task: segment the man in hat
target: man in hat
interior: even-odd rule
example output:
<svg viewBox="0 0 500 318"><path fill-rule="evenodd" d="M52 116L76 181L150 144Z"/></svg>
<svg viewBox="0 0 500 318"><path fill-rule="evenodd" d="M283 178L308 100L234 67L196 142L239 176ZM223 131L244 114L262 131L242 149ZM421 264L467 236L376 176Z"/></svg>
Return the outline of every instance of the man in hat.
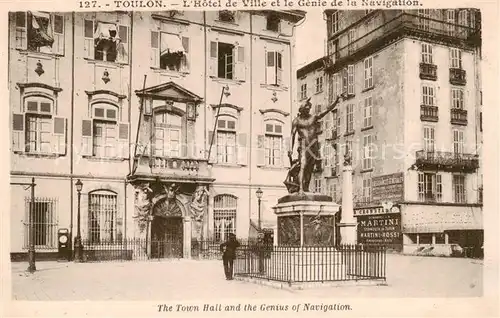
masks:
<svg viewBox="0 0 500 318"><path fill-rule="evenodd" d="M236 249L241 245L236 239L236 234L230 233L228 237L228 240L220 245L220 250L223 254L223 263L226 280L233 280L233 264L236 257Z"/></svg>

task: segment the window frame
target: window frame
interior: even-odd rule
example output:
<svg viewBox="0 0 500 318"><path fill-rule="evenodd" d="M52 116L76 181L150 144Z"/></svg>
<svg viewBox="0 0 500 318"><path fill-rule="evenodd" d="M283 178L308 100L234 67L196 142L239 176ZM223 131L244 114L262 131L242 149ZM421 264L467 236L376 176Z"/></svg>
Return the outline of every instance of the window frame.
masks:
<svg viewBox="0 0 500 318"><path fill-rule="evenodd" d="M374 87L374 83L373 68L374 59L373 56L372 56L365 58L363 62L364 70L364 89L366 90L371 88Z"/></svg>
<svg viewBox="0 0 500 318"><path fill-rule="evenodd" d="M113 191L105 189L98 189L98 190L89 191L87 200L88 204L87 229L87 239L90 244L94 244L111 243L119 241L119 229L118 224L120 217L118 206L118 194ZM112 204L105 204L103 208L100 204L103 199L111 199ZM109 217L110 214L112 216L112 221L110 226L108 226ZM97 217L92 217L93 212L98 212ZM99 209L95 210L95 205L99 205ZM95 225L94 220L98 222L97 227ZM93 199L97 201L97 204L92 202ZM103 240L102 237L104 233L105 238ZM100 224L104 222L104 226Z"/></svg>
<svg viewBox="0 0 500 318"><path fill-rule="evenodd" d="M284 138L283 133L283 123L276 120L270 119L264 121L265 132L264 149L265 153L264 158L266 167L283 167L284 163L283 152L283 142ZM276 141L279 146L278 149L274 148ZM268 130L268 125L272 127L271 131ZM277 131L276 127L280 127L280 131Z"/></svg>
<svg viewBox="0 0 500 318"><path fill-rule="evenodd" d="M130 60L131 45L130 32L130 25L122 24L116 22L110 22L93 18L88 18L84 17L83 20L84 27L83 28L84 54L84 59L95 61L100 61L108 63L112 63L122 65L129 65L131 61ZM104 59L104 54L102 59L97 58L96 54L99 52L96 48L94 35L97 29L99 23L110 24L115 25L116 29L116 34L115 38L117 37L121 40L120 43L124 48L125 52L125 55L122 60L118 60L118 48L116 51L116 55L114 61ZM92 34L87 34L87 23L92 23ZM122 28L126 29L126 42L121 38L122 34Z"/></svg>
<svg viewBox="0 0 500 318"><path fill-rule="evenodd" d="M436 106L437 104L436 96L437 94L435 86L431 84L425 83L421 85L421 104L427 106Z"/></svg>
<svg viewBox="0 0 500 318"><path fill-rule="evenodd" d="M226 236L231 233L236 235L237 227L238 197L230 194L219 194L214 196L213 213L213 224L214 240L218 242L224 242L227 238ZM218 219L232 219L232 226L230 231L226 231L226 224L221 222L221 226L219 228L216 223Z"/></svg>
<svg viewBox="0 0 500 318"><path fill-rule="evenodd" d="M54 42L53 42L49 52L49 49L39 50L44 47L38 47L37 50L31 50L29 43L30 41L28 35L28 23L33 22L28 19L29 15L27 11L18 11L14 13L15 37L15 45L16 49L29 51L30 52L37 52L59 56L65 56L65 33L66 29L65 22L65 17L64 13L42 11L38 11L49 15L49 25L50 25ZM56 17L62 18L62 32L56 32ZM23 25L18 24L18 19L21 14L23 15ZM21 39L21 42L19 43L18 39ZM53 46L57 46L56 50Z"/></svg>
<svg viewBox="0 0 500 318"><path fill-rule="evenodd" d="M455 69L462 69L462 52L460 49L456 48L450 48L450 68Z"/></svg>
<svg viewBox="0 0 500 318"><path fill-rule="evenodd" d="M433 47L430 43L422 42L421 45L421 62L425 64L433 64Z"/></svg>
<svg viewBox="0 0 500 318"><path fill-rule="evenodd" d="M373 98L370 94L370 96L365 97L364 101L363 112L363 128L367 128L372 127L373 123Z"/></svg>
<svg viewBox="0 0 500 318"><path fill-rule="evenodd" d="M454 203L460 203L464 204L467 203L467 188L466 179L467 181L466 175L462 174L453 174L452 181ZM456 182L459 181L461 182Z"/></svg>
<svg viewBox="0 0 500 318"><path fill-rule="evenodd" d="M155 112L154 111L153 121L153 125L155 130L154 135L155 135L154 142L153 155L157 157L166 158L177 158L182 157L182 146L184 134L183 129L183 124L184 118L183 116L172 111L166 110L160 110ZM177 148L169 147L172 143L172 133L177 133L178 137L177 144ZM158 141L160 139L157 135L157 131L161 130L163 135L161 147L158 147ZM180 124L172 124L172 121L169 122L168 118L178 118ZM157 122L157 118L162 116L166 122ZM161 154L156 152L160 149Z"/></svg>
<svg viewBox="0 0 500 318"><path fill-rule="evenodd" d="M219 164L233 165L237 164L237 131L238 120L231 116L226 115L222 115L217 118L216 137L216 162ZM229 135L233 140L233 145L227 143ZM234 128L228 127L227 122L234 122ZM221 145L219 142L222 138L224 135L225 143ZM225 123L225 127L219 127L222 119ZM230 155L227 150L230 148L234 151ZM222 148L224 151L220 152ZM231 159L228 158L231 156Z"/></svg>

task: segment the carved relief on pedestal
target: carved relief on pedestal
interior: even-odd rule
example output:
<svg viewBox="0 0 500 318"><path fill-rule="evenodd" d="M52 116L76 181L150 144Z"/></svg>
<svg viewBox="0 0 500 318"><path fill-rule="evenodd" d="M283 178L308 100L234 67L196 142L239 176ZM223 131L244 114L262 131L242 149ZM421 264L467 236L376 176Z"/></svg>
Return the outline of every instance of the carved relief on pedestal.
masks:
<svg viewBox="0 0 500 318"><path fill-rule="evenodd" d="M191 199L190 206L191 212L191 216L193 223L192 231L193 235L193 239L201 240L201 237L205 212L207 205L208 191L206 186L199 185L194 192Z"/></svg>
<svg viewBox="0 0 500 318"><path fill-rule="evenodd" d="M300 245L300 216L296 215L294 216L284 216L278 217L278 234L279 232L278 243L280 245L291 245L295 246Z"/></svg>
<svg viewBox="0 0 500 318"><path fill-rule="evenodd" d="M304 216L304 245L314 246L323 245L334 245L334 235L335 229L334 224L334 220L333 216L322 216L318 215L314 216L308 215L310 216Z"/></svg>
<svg viewBox="0 0 500 318"><path fill-rule="evenodd" d="M152 204L152 200L153 192L149 186L149 183L138 185L135 200L135 213L133 217L135 220L141 237L145 232L147 225L152 219L151 210Z"/></svg>

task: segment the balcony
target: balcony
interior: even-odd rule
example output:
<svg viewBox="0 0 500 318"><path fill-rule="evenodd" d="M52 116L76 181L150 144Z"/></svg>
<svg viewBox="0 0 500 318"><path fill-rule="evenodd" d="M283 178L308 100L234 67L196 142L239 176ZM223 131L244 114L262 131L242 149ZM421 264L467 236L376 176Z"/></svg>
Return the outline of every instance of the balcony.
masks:
<svg viewBox="0 0 500 318"><path fill-rule="evenodd" d="M420 117L421 121L436 122L438 121L438 107L436 106L422 105L420 107L421 112L420 113Z"/></svg>
<svg viewBox="0 0 500 318"><path fill-rule="evenodd" d="M383 24L376 25L375 29L359 37L355 41L338 48L333 52L328 52L331 66L325 69L329 72L336 73L346 65L364 58L380 50L380 49L401 38L410 36L448 45L468 46L472 47L477 46L476 42L471 42L469 38L478 32L478 30L467 26L452 24L442 20L429 18L411 13L394 10L391 12L380 10L374 17L375 21L384 21ZM360 28L360 24L355 24L346 28L329 39L331 42L337 39L341 39L353 28ZM354 52L351 48L355 48Z"/></svg>
<svg viewBox="0 0 500 318"><path fill-rule="evenodd" d="M462 69L455 68L451 68L449 69L450 73L450 83L453 85L458 85L462 86L466 85L466 71Z"/></svg>
<svg viewBox="0 0 500 318"><path fill-rule="evenodd" d="M415 166L419 169L427 169L451 172L458 172L473 173L479 166L479 160L477 155L472 154L468 154L436 151L430 152L422 150L416 152L416 159Z"/></svg>
<svg viewBox="0 0 500 318"><path fill-rule="evenodd" d="M450 110L451 114L451 123L457 125L467 125L468 122L467 117L467 110L457 108L453 108Z"/></svg>
<svg viewBox="0 0 500 318"><path fill-rule="evenodd" d="M420 64L420 79L427 80L437 81L437 66L433 64L421 63Z"/></svg>

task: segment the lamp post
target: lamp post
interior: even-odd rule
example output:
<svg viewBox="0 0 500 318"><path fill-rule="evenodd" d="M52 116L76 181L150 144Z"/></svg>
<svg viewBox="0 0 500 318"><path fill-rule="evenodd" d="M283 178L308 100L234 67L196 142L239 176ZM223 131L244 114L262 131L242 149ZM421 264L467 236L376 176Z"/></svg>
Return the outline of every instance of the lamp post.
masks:
<svg viewBox="0 0 500 318"><path fill-rule="evenodd" d="M82 262L83 260L83 247L82 243L81 234L80 219L81 221L80 212L81 193L83 186L83 184L79 178L75 184L75 185L77 192L78 203L77 206L77 234L75 238L75 262Z"/></svg>
<svg viewBox="0 0 500 318"><path fill-rule="evenodd" d="M259 232L260 232L262 228L261 227L261 199L263 195L263 192L261 188L259 187L256 192L256 195L258 199L258 224Z"/></svg>

